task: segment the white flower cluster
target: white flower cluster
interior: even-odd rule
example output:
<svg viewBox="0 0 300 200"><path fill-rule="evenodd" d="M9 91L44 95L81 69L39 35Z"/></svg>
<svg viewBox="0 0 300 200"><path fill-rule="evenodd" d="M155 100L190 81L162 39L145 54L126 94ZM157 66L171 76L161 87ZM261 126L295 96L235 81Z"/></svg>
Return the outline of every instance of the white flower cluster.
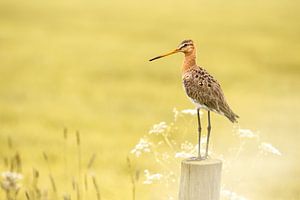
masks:
<svg viewBox="0 0 300 200"><path fill-rule="evenodd" d="M272 144L264 142L260 142L259 134L252 131L253 130L247 129L238 129L237 131L237 135L241 138L254 138L258 139L259 145L258 147L262 153L267 154L271 154L269 153L276 155L281 156L282 154L279 150L272 145Z"/></svg>
<svg viewBox="0 0 300 200"><path fill-rule="evenodd" d="M173 121L176 121L179 115L195 115L197 114L197 110L195 109L184 109L180 111L179 111L175 108L173 108L174 115L174 119L176 119ZM200 111L200 115L204 114L202 113L204 112Z"/></svg>
<svg viewBox="0 0 300 200"><path fill-rule="evenodd" d="M194 157L196 152L197 146L196 144L196 146L191 143L187 141L185 141L185 142L181 144L181 150L183 151L177 152L175 154L175 158L187 158Z"/></svg>
<svg viewBox="0 0 300 200"><path fill-rule="evenodd" d="M258 138L258 135L253 132L252 130L248 129L238 129L237 133L239 137L244 138Z"/></svg>
<svg viewBox="0 0 300 200"><path fill-rule="evenodd" d="M185 151L192 151L196 148L195 147L191 142L186 141L181 144L181 149Z"/></svg>
<svg viewBox="0 0 300 200"><path fill-rule="evenodd" d="M144 169L144 174L146 178L145 182L144 180L143 183L144 184L151 184L155 181L161 180L160 179L164 176L161 174L157 173L153 173L151 174L147 168L145 171Z"/></svg>
<svg viewBox="0 0 300 200"><path fill-rule="evenodd" d="M179 152L175 153L175 158L185 158L183 159L188 158L194 157L194 154L185 152L181 151L183 152Z"/></svg>
<svg viewBox="0 0 300 200"><path fill-rule="evenodd" d="M197 110L195 109L185 109L181 111L182 114L186 114L195 115L197 114Z"/></svg>
<svg viewBox="0 0 300 200"><path fill-rule="evenodd" d="M166 132L164 131L168 128L168 124L167 126L166 122L161 122L157 124L154 124L152 128L150 129L149 134L153 134L158 135L164 132Z"/></svg>
<svg viewBox="0 0 300 200"><path fill-rule="evenodd" d="M21 185L19 182L23 177L21 174L14 172L6 171L8 172L3 172L2 175L1 186L4 190L9 191L18 191L20 189Z"/></svg>
<svg viewBox="0 0 300 200"><path fill-rule="evenodd" d="M135 155L137 157L142 156L140 155L144 152L150 152L151 150L152 143L145 137L144 137L139 140L139 141L135 146L130 152L131 153Z"/></svg>
<svg viewBox="0 0 300 200"><path fill-rule="evenodd" d="M273 144L263 142L259 147L262 152L265 153L271 153L276 155L281 156L282 154L279 150L272 145Z"/></svg>

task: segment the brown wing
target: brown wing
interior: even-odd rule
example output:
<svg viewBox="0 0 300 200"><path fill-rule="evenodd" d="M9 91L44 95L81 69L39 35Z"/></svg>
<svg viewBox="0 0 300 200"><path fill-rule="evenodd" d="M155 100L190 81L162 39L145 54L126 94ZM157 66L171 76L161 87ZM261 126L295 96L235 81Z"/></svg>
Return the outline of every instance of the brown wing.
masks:
<svg viewBox="0 0 300 200"><path fill-rule="evenodd" d="M236 122L237 115L232 111L226 101L220 85L207 71L200 67L195 67L185 73L183 77L183 82L187 95L196 103L206 106L209 110L217 112L217 113L225 115L231 122Z"/></svg>

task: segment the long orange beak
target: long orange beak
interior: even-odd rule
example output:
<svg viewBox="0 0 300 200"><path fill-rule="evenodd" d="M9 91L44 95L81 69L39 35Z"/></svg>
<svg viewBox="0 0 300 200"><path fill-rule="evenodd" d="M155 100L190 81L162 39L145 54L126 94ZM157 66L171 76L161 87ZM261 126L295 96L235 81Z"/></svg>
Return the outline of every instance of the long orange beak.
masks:
<svg viewBox="0 0 300 200"><path fill-rule="evenodd" d="M180 52L180 50L178 49L176 49L166 54L161 55L153 58L148 61L151 61L164 57L174 54Z"/></svg>

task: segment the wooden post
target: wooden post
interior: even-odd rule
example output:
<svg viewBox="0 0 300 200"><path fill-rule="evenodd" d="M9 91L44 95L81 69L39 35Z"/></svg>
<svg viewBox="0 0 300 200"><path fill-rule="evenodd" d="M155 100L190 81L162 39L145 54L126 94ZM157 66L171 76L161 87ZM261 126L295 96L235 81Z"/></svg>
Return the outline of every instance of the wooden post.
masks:
<svg viewBox="0 0 300 200"><path fill-rule="evenodd" d="M181 166L181 174L179 196L179 200L220 200L220 189L221 177L222 163L220 160L210 159L209 159L199 161L195 160L186 160L182 161Z"/></svg>

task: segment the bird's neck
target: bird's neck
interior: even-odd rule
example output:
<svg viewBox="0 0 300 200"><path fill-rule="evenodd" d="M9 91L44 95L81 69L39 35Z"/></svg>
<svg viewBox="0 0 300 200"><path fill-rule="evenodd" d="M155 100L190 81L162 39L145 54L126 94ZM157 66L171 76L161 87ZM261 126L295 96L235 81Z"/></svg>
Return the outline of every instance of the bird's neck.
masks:
<svg viewBox="0 0 300 200"><path fill-rule="evenodd" d="M182 68L183 73L187 71L192 68L197 66L196 63L196 50L193 50L195 51L189 53L185 53L185 56Z"/></svg>

